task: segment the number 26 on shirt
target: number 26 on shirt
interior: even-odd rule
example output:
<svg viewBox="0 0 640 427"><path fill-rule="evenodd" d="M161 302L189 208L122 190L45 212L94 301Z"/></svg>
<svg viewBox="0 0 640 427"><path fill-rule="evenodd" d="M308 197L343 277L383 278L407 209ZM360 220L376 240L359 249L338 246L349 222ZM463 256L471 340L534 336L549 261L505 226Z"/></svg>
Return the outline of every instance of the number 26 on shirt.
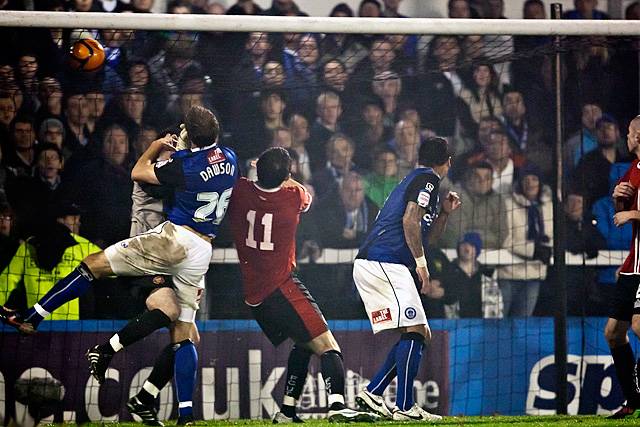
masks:
<svg viewBox="0 0 640 427"><path fill-rule="evenodd" d="M273 218L273 213L265 213L262 217L260 221L264 228L263 239L259 243L259 250L268 251L274 251L274 245L271 241ZM248 234L245 240L246 246L254 249L258 248L258 243L255 239L254 234L255 232L256 210L248 210L246 218L249 223Z"/></svg>

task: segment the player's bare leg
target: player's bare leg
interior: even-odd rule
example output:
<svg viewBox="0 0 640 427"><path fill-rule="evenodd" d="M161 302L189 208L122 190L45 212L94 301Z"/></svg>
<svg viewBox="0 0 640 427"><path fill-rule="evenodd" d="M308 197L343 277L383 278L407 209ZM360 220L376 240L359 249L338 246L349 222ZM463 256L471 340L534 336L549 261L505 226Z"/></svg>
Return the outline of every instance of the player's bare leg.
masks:
<svg viewBox="0 0 640 427"><path fill-rule="evenodd" d="M13 327L26 334L33 334L41 321L62 305L84 294L94 280L110 275L112 271L104 252L88 255L74 271L59 281L32 307L22 313L0 306L0 321Z"/></svg>
<svg viewBox="0 0 640 427"><path fill-rule="evenodd" d="M635 417L640 401L640 397L637 391L637 384L636 364L627 334L632 322L609 318L605 327L604 334L610 349L613 358L617 376L627 403L618 411L609 417L616 419L620 418ZM640 316L634 315L635 324L640 325Z"/></svg>

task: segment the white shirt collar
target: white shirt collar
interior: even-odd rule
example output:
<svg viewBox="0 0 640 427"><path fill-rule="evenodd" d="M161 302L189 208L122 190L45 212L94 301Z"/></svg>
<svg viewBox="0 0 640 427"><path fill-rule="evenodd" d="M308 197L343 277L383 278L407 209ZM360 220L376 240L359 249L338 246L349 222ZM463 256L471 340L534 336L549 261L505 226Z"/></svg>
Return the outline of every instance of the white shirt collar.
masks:
<svg viewBox="0 0 640 427"><path fill-rule="evenodd" d="M274 193L280 190L281 188L281 186L275 187L277 188L268 189L262 188L257 182L253 182L254 186L261 191L269 193Z"/></svg>
<svg viewBox="0 0 640 427"><path fill-rule="evenodd" d="M209 149L215 147L217 143L213 143L213 144L203 147L192 147L191 150L193 152L195 152Z"/></svg>

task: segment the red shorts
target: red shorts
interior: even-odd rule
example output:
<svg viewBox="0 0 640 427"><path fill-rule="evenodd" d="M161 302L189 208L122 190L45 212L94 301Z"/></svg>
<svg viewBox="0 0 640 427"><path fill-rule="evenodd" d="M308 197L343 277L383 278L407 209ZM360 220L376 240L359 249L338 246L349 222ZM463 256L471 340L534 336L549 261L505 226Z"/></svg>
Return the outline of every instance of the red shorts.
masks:
<svg viewBox="0 0 640 427"><path fill-rule="evenodd" d="M277 347L289 337L296 343L307 343L328 330L328 325L317 304L307 289L296 277L292 276L286 283L281 286L258 305L251 307L254 317L269 340Z"/></svg>

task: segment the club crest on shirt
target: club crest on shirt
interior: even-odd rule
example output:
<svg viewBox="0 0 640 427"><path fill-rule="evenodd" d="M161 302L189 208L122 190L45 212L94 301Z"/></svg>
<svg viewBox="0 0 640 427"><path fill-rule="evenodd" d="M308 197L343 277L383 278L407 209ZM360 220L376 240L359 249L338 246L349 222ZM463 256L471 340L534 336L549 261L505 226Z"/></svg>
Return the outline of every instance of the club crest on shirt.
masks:
<svg viewBox="0 0 640 427"><path fill-rule="evenodd" d="M391 313L389 308L385 308L380 310L374 311L371 314L372 323L375 324L383 322L391 321L392 319Z"/></svg>
<svg viewBox="0 0 640 427"><path fill-rule="evenodd" d="M416 317L417 313L414 307L407 307L405 310L405 317L409 319L413 319Z"/></svg>
<svg viewBox="0 0 640 427"><path fill-rule="evenodd" d="M207 155L207 159L209 164L214 164L225 161L226 159L225 155L224 154L220 148L216 148L216 149L209 151Z"/></svg>
<svg viewBox="0 0 640 427"><path fill-rule="evenodd" d="M425 187L429 192L432 192L433 191L435 187L434 187L433 183L429 182L428 182Z"/></svg>

